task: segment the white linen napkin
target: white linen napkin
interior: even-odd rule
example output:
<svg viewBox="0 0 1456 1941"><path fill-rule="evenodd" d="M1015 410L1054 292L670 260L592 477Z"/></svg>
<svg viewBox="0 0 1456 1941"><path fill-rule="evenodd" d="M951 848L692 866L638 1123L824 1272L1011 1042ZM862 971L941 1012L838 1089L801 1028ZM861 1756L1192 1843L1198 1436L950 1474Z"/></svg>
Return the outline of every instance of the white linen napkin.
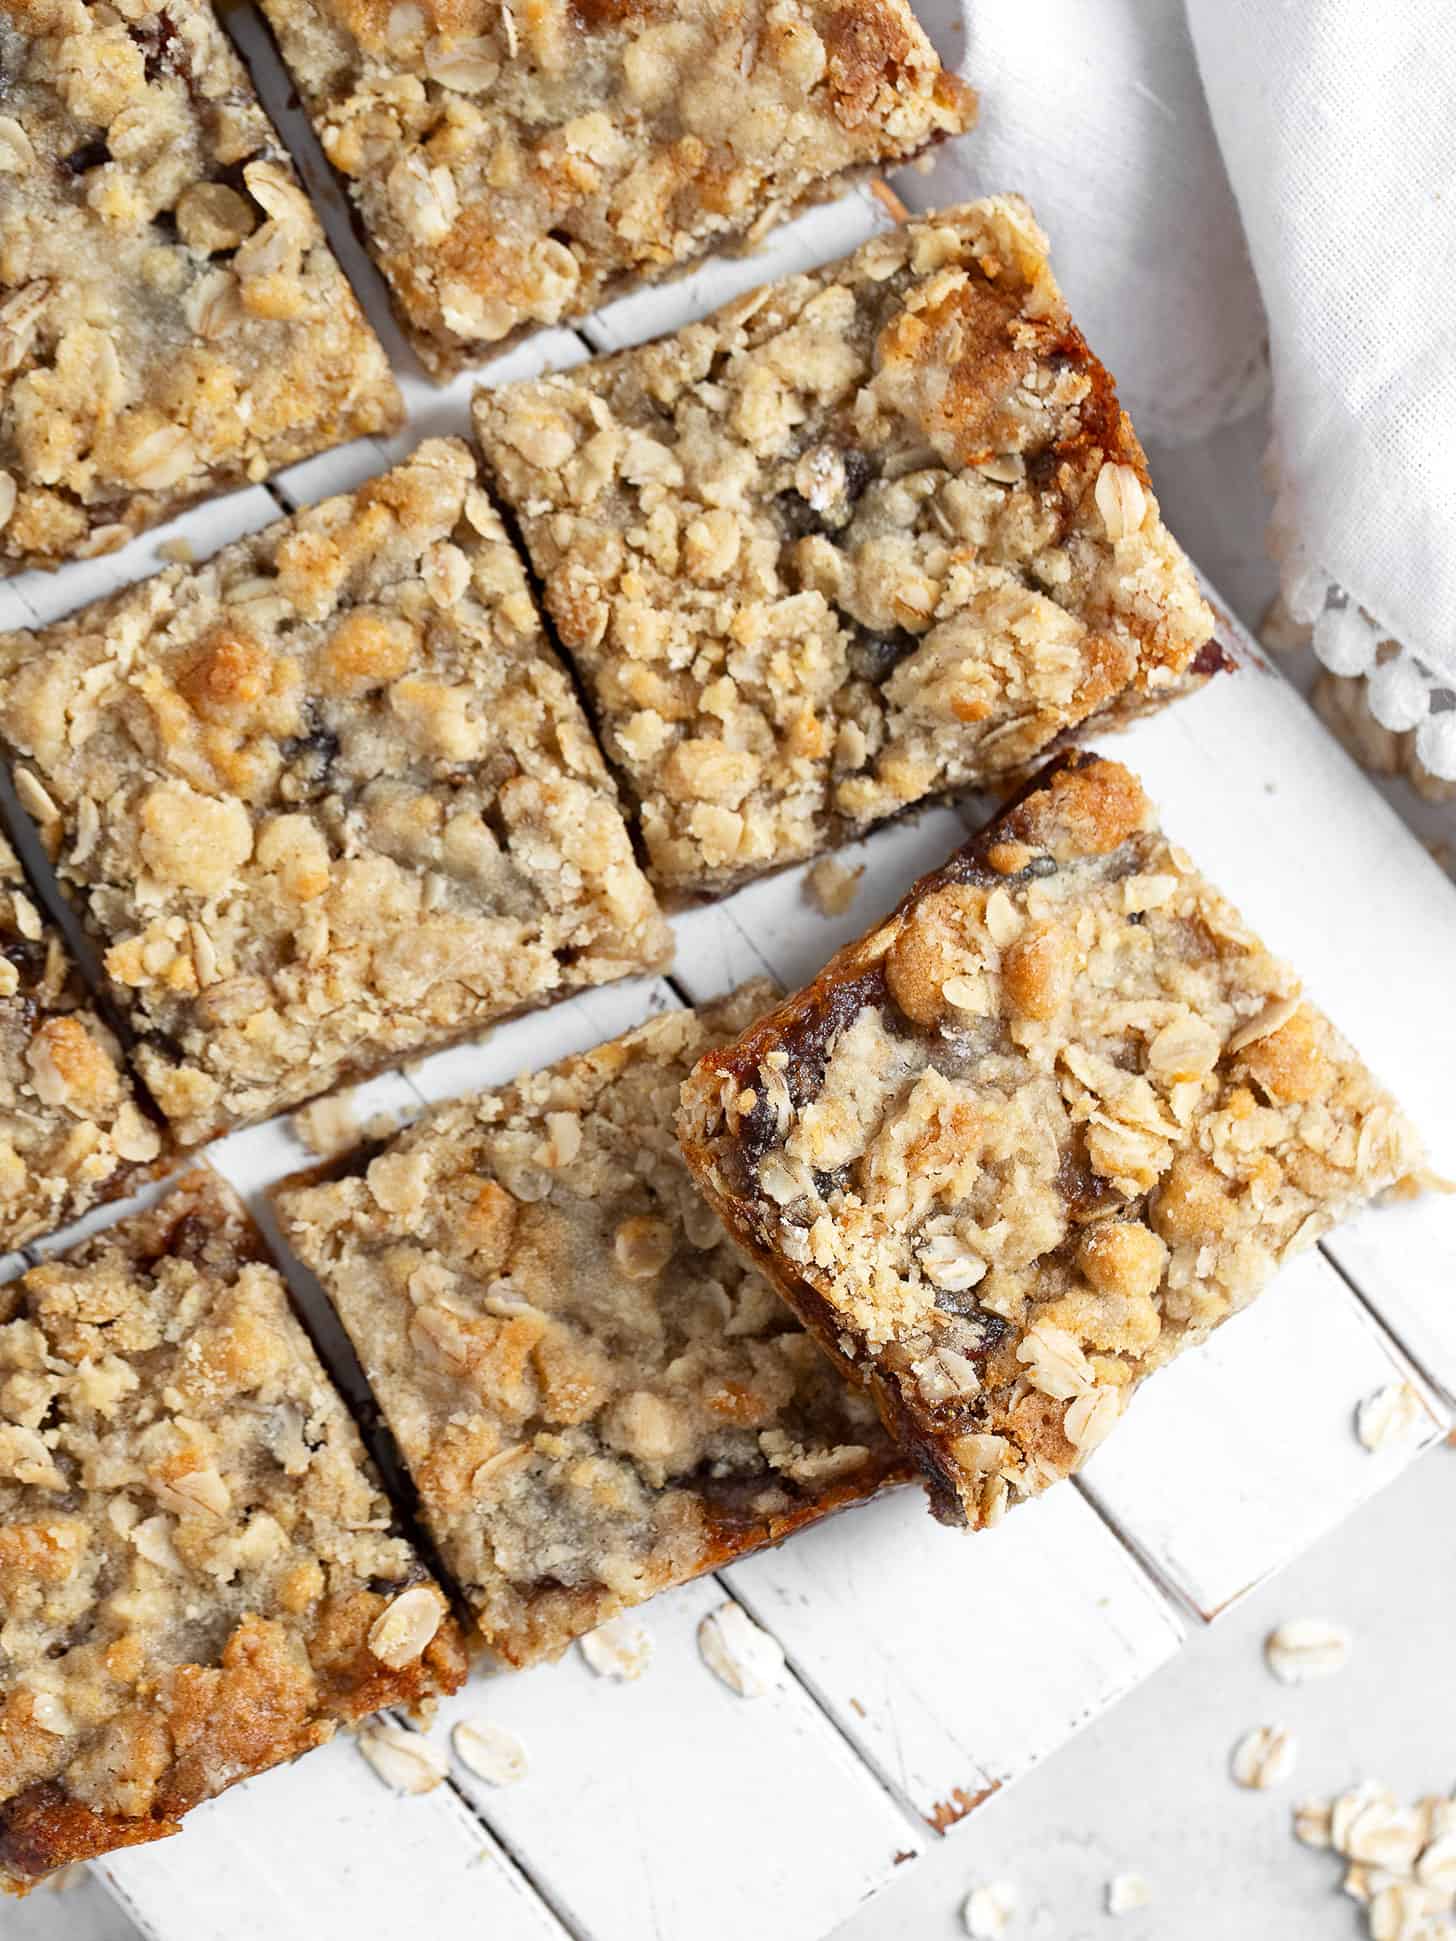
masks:
<svg viewBox="0 0 1456 1941"><path fill-rule="evenodd" d="M1021 188L1044 222L1069 302L1146 436L1167 444L1200 437L1254 407L1272 366L1274 534L1288 606L1315 627L1315 651L1336 673L1369 675L1369 705L1384 727L1417 731L1417 754L1433 775L1456 777L1456 408L1456 4L1451 0L915 0L940 52L981 91L979 130L938 152L927 174L897 182L904 199L922 208L998 189ZM1403 650L1377 665L1377 648L1393 638Z"/></svg>

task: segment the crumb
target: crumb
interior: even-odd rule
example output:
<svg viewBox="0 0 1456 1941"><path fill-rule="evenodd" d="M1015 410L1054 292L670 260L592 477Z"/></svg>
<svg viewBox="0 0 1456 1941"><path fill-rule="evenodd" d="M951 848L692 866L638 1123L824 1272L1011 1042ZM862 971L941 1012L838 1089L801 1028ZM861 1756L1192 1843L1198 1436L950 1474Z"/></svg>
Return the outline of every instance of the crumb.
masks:
<svg viewBox="0 0 1456 1941"><path fill-rule="evenodd" d="M804 880L805 898L826 917L837 917L846 914L853 904L865 872L864 866L848 867L835 856L824 856L811 867Z"/></svg>
<svg viewBox="0 0 1456 1941"><path fill-rule="evenodd" d="M962 1921L967 1934L975 1941L1001 1941L1018 1912L1019 1898L1014 1884L1006 1881L997 1881L979 1885L972 1889L962 1906Z"/></svg>
<svg viewBox="0 0 1456 1941"><path fill-rule="evenodd" d="M290 1125L300 1142L319 1158L329 1159L359 1143L364 1133L355 1112L356 1091L352 1088L313 1100L291 1116Z"/></svg>
<svg viewBox="0 0 1456 1941"><path fill-rule="evenodd" d="M1130 1872L1117 1875L1106 1884L1106 1911L1112 1917L1140 1909L1150 1904L1152 1895L1148 1881L1140 1874Z"/></svg>

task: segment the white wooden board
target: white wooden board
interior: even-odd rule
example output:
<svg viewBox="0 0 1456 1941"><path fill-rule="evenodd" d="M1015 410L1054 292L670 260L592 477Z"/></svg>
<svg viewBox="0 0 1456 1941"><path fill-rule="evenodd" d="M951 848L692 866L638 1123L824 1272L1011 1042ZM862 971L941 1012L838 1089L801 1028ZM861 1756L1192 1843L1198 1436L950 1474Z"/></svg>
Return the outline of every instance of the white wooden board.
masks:
<svg viewBox="0 0 1456 1941"><path fill-rule="evenodd" d="M490 1826L536 1878L550 1881L555 1902L572 1925L599 1941L641 1941L645 1933L694 1941L789 1941L827 1933L913 1857L924 1840L833 1730L800 1684L791 1677L765 1696L744 1700L724 1686L702 1663L696 1638L700 1619L729 1600L711 1578L665 1595L640 1614L654 1641L651 1665L634 1684L596 1676L575 1648L556 1666L479 1681L442 1706L436 1737L459 1719L487 1718L515 1732L526 1747L531 1769L523 1782L500 1790L462 1774L462 1785Z"/></svg>
<svg viewBox="0 0 1456 1941"><path fill-rule="evenodd" d="M1184 1637L1174 1612L1116 1538L1075 1491L1065 1488L1027 1505L993 1530L973 1537L935 1525L912 1490L853 1509L723 1573L734 1594L775 1635L841 1730L910 1809L941 1832L956 1825L1172 1656Z"/></svg>
<svg viewBox="0 0 1456 1941"><path fill-rule="evenodd" d="M1210 1619L1391 1481L1421 1451L1442 1439L1448 1424L1436 1406L1429 1407L1410 1441L1372 1453L1356 1438L1355 1419L1358 1403L1410 1373L1387 1336L1320 1253L1313 1251L1291 1262L1254 1308L1223 1326L1203 1349L1175 1363L1141 1388L1116 1432L1093 1456L1080 1479L1085 1493L1199 1614Z"/></svg>
<svg viewBox="0 0 1456 1941"><path fill-rule="evenodd" d="M502 1941L565 1941L564 1930L449 1784L424 1795L399 1799L383 1786L346 1734L306 1759L244 1783L189 1817L184 1836L110 1856L101 1866L102 1877L145 1935L160 1941L238 1941L242 1935L267 1937L267 1941L317 1941L321 1932L411 1936L424 1915L436 1932L500 1936Z"/></svg>
<svg viewBox="0 0 1456 1941"><path fill-rule="evenodd" d="M974 1539L934 1527L914 1490L865 1506L650 1608L659 1655L640 1685L603 1685L578 1660L513 1678L475 1679L443 1719L480 1711L518 1729L532 1753L532 1777L507 1793L468 1784L395 1801L344 1740L201 1811L181 1839L113 1859L103 1871L121 1909L155 1941L248 1941L261 1930L313 1940L419 1925L530 1941L567 1931L595 1940L707 1941L730 1933L815 1941L843 1918L990 1787L1005 1786L1178 1649L1184 1614L1210 1615L1387 1481L1416 1448L1370 1457L1350 1433L1353 1404L1411 1356L1445 1394L1456 1394L1456 1203L1435 1200L1354 1223L1206 1350L1151 1383L1086 1477ZM1456 894L1282 680L1248 668L1115 742L1162 804L1167 824L1241 906L1422 1120L1442 1169L1456 1176L1456 1123L1445 1097L1456 1070ZM409 353L258 17L243 6L227 16L401 379L410 422L399 438L362 441L194 512L111 557L0 584L0 627L41 623L156 567L159 540L182 536L200 558L290 506L353 487L429 432L468 434L469 393L676 327L759 280L845 254L890 218L864 189L779 231L760 255L710 264L679 284L616 302L576 331L544 331L442 390L428 384ZM364 1087L358 1110L409 1115L425 1101L503 1079L623 1030L655 1007L710 996L763 969L798 984L962 839L972 809L937 809L876 833L846 854L866 871L852 910L831 921L806 903L799 869L675 920L680 956L672 978L590 993ZM696 1659L695 1621L727 1588L782 1639L793 1675L774 1699L745 1703L719 1688ZM278 1123L226 1140L212 1156L249 1198L307 1157ZM5 1932L115 1941L118 1915L55 1926L58 1902L5 1918ZM327 1352L348 1363L316 1290L299 1274L295 1287Z"/></svg>

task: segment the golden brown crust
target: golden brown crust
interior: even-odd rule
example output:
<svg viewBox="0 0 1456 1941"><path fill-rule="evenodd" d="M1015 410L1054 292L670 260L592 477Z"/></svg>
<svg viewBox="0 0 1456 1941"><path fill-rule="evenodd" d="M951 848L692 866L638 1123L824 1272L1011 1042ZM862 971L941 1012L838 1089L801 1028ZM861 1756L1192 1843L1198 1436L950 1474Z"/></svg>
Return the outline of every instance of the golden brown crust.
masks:
<svg viewBox="0 0 1456 1941"><path fill-rule="evenodd" d="M1137 780L1116 762L1066 755L869 934L839 953L812 984L698 1064L685 1089L680 1130L692 1172L734 1235L847 1370L871 1384L887 1425L918 1457L944 1519L982 1524L1066 1473L1108 1433L1135 1385L1257 1295L1278 1264L1364 1200L1418 1172L1419 1140L1356 1056L1181 851L1164 839Z"/></svg>
<svg viewBox="0 0 1456 1941"><path fill-rule="evenodd" d="M140 1109L114 1036L97 1013L60 934L31 896L17 860L0 836L0 1252L23 1243L130 1189L164 1164L168 1148L156 1124Z"/></svg>
<svg viewBox="0 0 1456 1941"><path fill-rule="evenodd" d="M6 1618L0 1656L0 1883L19 1891L66 1862L170 1834L188 1810L237 1782L325 1741L340 1723L456 1688L465 1672L462 1639L418 1557L398 1534L348 1414L325 1377L241 1206L212 1174L192 1173L157 1205L32 1270L5 1290L0 1346L0 1604Z"/></svg>
<svg viewBox="0 0 1456 1941"><path fill-rule="evenodd" d="M499 488L516 513L559 635L583 678L607 748L635 802L656 881L678 895L714 890L806 855L933 796L1014 779L1064 736L1140 713L1197 683L1213 619L1150 494L1144 457L1110 380L1070 319L1047 260L1046 240L1019 198L999 197L906 222L841 263L755 291L675 336L552 377L477 394L476 426Z"/></svg>
<svg viewBox="0 0 1456 1941"><path fill-rule="evenodd" d="M97 0L0 0L0 56L7 76L0 100L0 573L104 552L198 499L240 485L351 437L394 428L402 407L382 349L363 316L233 49L209 8L195 0L139 0L119 11Z"/></svg>
<svg viewBox="0 0 1456 1941"><path fill-rule="evenodd" d="M515 1665L550 1656L627 1605L735 1559L908 1474L862 1395L847 1388L729 1243L689 1182L671 1128L679 1087L699 1050L739 1029L772 992L759 985L698 1013L675 1012L505 1089L441 1107L385 1145L283 1185L276 1200L287 1240L322 1279L350 1334L418 1489L422 1512L493 1650Z"/></svg>
<svg viewBox="0 0 1456 1941"><path fill-rule="evenodd" d="M972 121L974 97L940 65L904 0L631 0L536 0L507 8L496 1L268 0L267 13L331 160L346 178L411 340L430 371L444 376L531 326L588 314L620 290L679 271L724 242L763 232L774 220L827 193L845 172L908 156Z"/></svg>
<svg viewBox="0 0 1456 1941"><path fill-rule="evenodd" d="M566 674L548 645L521 566L462 441L426 440L405 464L189 567L176 566L38 633L0 634L0 722L18 756L17 785L68 886L79 892L117 1003L135 1032L134 1064L183 1145L272 1113L360 1073L468 1034L533 1003L662 963L672 941L633 853L612 785Z"/></svg>

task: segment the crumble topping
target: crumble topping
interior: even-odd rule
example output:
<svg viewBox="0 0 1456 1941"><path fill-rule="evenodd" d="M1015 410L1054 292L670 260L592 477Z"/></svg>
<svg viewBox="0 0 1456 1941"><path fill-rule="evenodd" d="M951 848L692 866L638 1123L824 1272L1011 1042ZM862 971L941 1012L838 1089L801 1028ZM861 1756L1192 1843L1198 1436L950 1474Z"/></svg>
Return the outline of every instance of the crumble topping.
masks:
<svg viewBox="0 0 1456 1941"><path fill-rule="evenodd" d="M19 761L16 785L101 945L110 982L136 1033L135 1065L183 1144L264 1116L408 1053L458 1038L526 1005L661 963L671 940L634 858L609 779L567 679L545 640L521 567L459 441L430 440L399 468L230 547L199 568L175 566L42 632L0 636L0 720Z"/></svg>
<svg viewBox="0 0 1456 1941"><path fill-rule="evenodd" d="M677 1012L499 1091L440 1107L336 1178L281 1188L276 1203L287 1240L321 1279L340 1313L418 1489L422 1512L494 1651L515 1665L550 1655L652 1593L719 1565L905 1473L866 1396L846 1386L762 1278L743 1261L691 1184L671 1131L680 1083L698 1053L742 1028L772 993L760 984L700 1013Z"/></svg>
<svg viewBox="0 0 1456 1941"><path fill-rule="evenodd" d="M1137 712L1182 688L1214 626L1187 562L1161 523L1140 447L1107 375L1071 321L1046 257L1046 240L1019 198L1000 197L907 223L834 266L757 290L674 336L540 380L476 394L477 430L499 489L516 513L560 638L582 674L610 756L633 794L657 882L680 891L714 890L847 837L916 801L1008 776L1086 720Z"/></svg>
<svg viewBox="0 0 1456 1941"><path fill-rule="evenodd" d="M159 1129L139 1109L115 1039L92 1006L60 933L31 899L17 858L0 836L0 1253L79 1216L95 1203L128 1190L163 1153Z"/></svg>
<svg viewBox="0 0 1456 1941"><path fill-rule="evenodd" d="M620 288L673 273L728 239L756 238L794 208L823 196L845 171L904 158L971 123L974 97L941 67L904 0L655 0L392 0L265 0L265 9L331 161L346 179L409 335L427 368L443 377L523 329L591 313Z"/></svg>
<svg viewBox="0 0 1456 1941"><path fill-rule="evenodd" d="M339 1722L458 1686L464 1671L463 1646L440 1593L393 1522L352 1423L291 1312L280 1276L262 1260L243 1209L212 1174L194 1173L162 1202L0 1289L0 1882L22 1889L56 1865L169 1834L189 1809L239 1780L325 1741Z"/></svg>
<svg viewBox="0 0 1456 1941"><path fill-rule="evenodd" d="M357 435L395 428L402 409L390 372L239 61L210 8L196 0L0 0L0 573L107 551L197 499L234 487Z"/></svg>
<svg viewBox="0 0 1456 1941"><path fill-rule="evenodd" d="M1417 1174L1421 1153L1413 1130L1342 1038L1156 822L1151 804L1126 768L1092 757L1069 757L1043 773L1018 804L912 890L895 914L734 1043L703 1058L684 1090L682 1133L693 1172L729 1225L822 1340L875 1389L887 1422L916 1449L945 1520L984 1524L1069 1471L1111 1431L1135 1384L1252 1300L1281 1263L1366 1199Z"/></svg>

